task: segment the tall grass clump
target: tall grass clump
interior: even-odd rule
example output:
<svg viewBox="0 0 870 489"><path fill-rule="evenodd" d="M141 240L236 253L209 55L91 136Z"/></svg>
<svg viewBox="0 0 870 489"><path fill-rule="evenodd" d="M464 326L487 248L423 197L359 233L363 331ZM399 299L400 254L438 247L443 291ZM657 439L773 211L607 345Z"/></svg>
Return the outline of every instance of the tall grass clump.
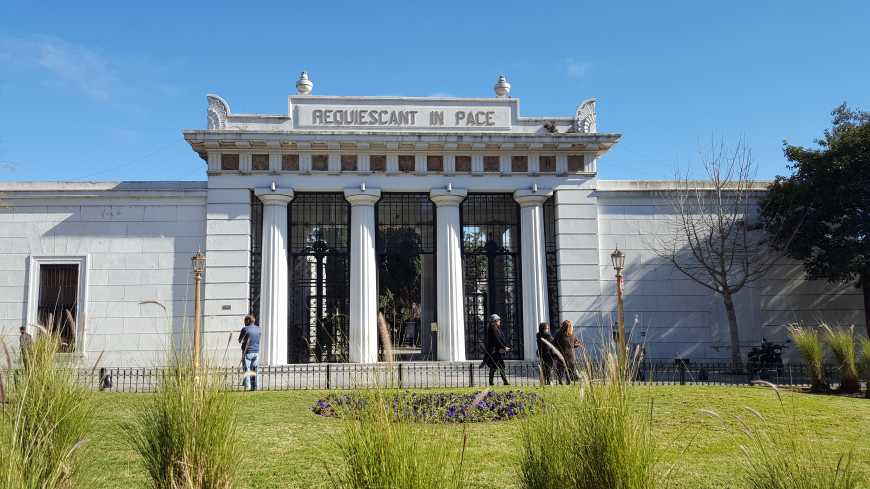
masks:
<svg viewBox="0 0 870 489"><path fill-rule="evenodd" d="M238 468L251 452L239 444L237 427L238 407L236 398L223 390L218 376L209 375L207 367L193 368L189 362L176 356L168 369L164 371L158 390L135 409L135 420L125 426L126 432L141 460L147 474L149 487L156 489L228 489L236 487Z"/></svg>
<svg viewBox="0 0 870 489"><path fill-rule="evenodd" d="M10 354L3 344L9 376L0 380L0 397L4 402L0 410L0 487L7 489L63 489L87 486L84 453L91 422L88 392L76 382L74 370L57 366L55 355L59 349L58 337L47 332L38 335L23 354L19 369L14 371Z"/></svg>
<svg viewBox="0 0 870 489"><path fill-rule="evenodd" d="M861 365L866 383L866 387L865 394L867 398L870 398L870 338L862 338L860 345L861 357Z"/></svg>
<svg viewBox="0 0 870 489"><path fill-rule="evenodd" d="M380 385L361 396L354 405L338 409L337 415L343 419L343 428L335 440L344 463L339 469L327 468L335 488L342 489L427 489L431 488L460 489L464 487L463 463L467 439L464 435L462 441L452 439L445 430L415 423L412 417L403 417L402 413L414 413L410 406L393 405L402 402L399 397L388 395L384 386ZM378 314L378 329L383 345L384 359L389 373L394 359L387 323L382 313Z"/></svg>
<svg viewBox="0 0 870 489"><path fill-rule="evenodd" d="M854 326L844 329L839 329L835 330L827 325L823 325L825 333L825 341L836 359L839 366L841 377L839 391L846 393L851 393L858 392L860 388L855 351Z"/></svg>
<svg viewBox="0 0 870 489"><path fill-rule="evenodd" d="M832 454L822 450L804 433L797 431L807 423L794 415L786 422L771 423L760 413L747 407L748 418L735 417L736 431L732 431L738 439L738 445L743 455L745 470L743 477L747 489L863 489L863 479L852 463L852 452L848 451L840 454ZM764 383L776 393L782 412L786 411L781 394L773 384ZM708 412L717 417L716 413Z"/></svg>
<svg viewBox="0 0 870 489"><path fill-rule="evenodd" d="M344 464L339 470L329 472L336 488L343 489L426 489L430 488L459 489L464 487L463 467L466 439L454 439L443 429L413 423L397 414L384 392L375 389L365 400L365 407L359 412L343 414L343 429L336 439Z"/></svg>
<svg viewBox="0 0 870 489"><path fill-rule="evenodd" d="M529 419L524 430L520 469L520 487L527 489L598 489L603 488L626 489L653 489L666 486L666 478L658 474L656 445L651 435L652 405L640 403L634 395L635 389L627 379L631 377L632 366L620 366L616 351L604 351L600 360L594 362L584 353L581 371L580 390L566 403L558 408L551 404L546 404L542 413Z"/></svg>
<svg viewBox="0 0 870 489"><path fill-rule="evenodd" d="M788 327L789 333L808 368L810 377L811 389L814 392L823 392L829 389L825 379L824 364L824 351L818 334L815 329L797 324L793 324Z"/></svg>

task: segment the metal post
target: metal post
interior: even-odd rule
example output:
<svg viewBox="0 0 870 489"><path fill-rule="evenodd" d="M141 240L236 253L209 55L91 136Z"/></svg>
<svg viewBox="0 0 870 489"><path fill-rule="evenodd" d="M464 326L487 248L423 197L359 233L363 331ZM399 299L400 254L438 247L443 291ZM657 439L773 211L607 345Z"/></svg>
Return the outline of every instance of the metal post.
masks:
<svg viewBox="0 0 870 489"><path fill-rule="evenodd" d="M619 350L618 357L621 368L625 368L626 354L625 329L624 320L624 280L621 268L617 268L616 272L617 288L617 325L618 329L617 334L618 336L617 341Z"/></svg>
<svg viewBox="0 0 870 489"><path fill-rule="evenodd" d="M331 389L331 364L327 363L326 366L326 388L327 390Z"/></svg>
<svg viewBox="0 0 870 489"><path fill-rule="evenodd" d="M469 363L469 387L474 387L475 383L474 382L474 365L473 363Z"/></svg>
<svg viewBox="0 0 870 489"><path fill-rule="evenodd" d="M398 363L398 385L400 389L403 388L403 367L402 363Z"/></svg>
<svg viewBox="0 0 870 489"><path fill-rule="evenodd" d="M195 282L194 291L194 320L193 343L193 364L194 368L198 368L200 364L201 348L201 282L205 264L206 256L200 251L198 251L192 258L192 266L194 273Z"/></svg>

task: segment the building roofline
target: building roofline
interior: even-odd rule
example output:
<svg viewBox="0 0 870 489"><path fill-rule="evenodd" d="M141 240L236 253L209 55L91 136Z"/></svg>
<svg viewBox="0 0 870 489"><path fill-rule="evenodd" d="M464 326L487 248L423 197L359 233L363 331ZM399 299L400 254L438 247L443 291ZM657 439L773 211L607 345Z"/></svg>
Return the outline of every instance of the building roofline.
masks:
<svg viewBox="0 0 870 489"><path fill-rule="evenodd" d="M120 196L130 197L135 196L160 198L161 197L205 197L207 190L207 181L8 181L0 183L0 202L4 196L13 198L61 197Z"/></svg>
<svg viewBox="0 0 870 489"><path fill-rule="evenodd" d="M690 190L712 190L714 189L710 181L704 180L674 181L676 180L603 180L599 179L596 183L596 191L603 192L661 192L676 191L686 189L686 183ZM749 188L754 191L766 191L772 181L752 181Z"/></svg>

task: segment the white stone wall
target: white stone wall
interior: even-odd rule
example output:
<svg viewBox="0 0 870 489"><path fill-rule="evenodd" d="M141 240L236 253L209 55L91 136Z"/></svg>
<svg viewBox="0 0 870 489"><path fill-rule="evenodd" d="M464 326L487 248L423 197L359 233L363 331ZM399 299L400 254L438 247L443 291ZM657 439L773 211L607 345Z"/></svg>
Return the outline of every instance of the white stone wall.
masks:
<svg viewBox="0 0 870 489"><path fill-rule="evenodd" d="M242 326L244 316L250 312L258 316L260 311L249 311L249 291L251 226L251 188L219 188L211 187L208 191L206 215L207 236L206 241L207 262L204 289L204 347L207 351L211 362L226 365L237 364L240 360L237 338L237 334Z"/></svg>
<svg viewBox="0 0 870 489"><path fill-rule="evenodd" d="M625 278L625 321L632 343L643 343L650 358L668 360L675 358L710 359L727 360L729 355L728 325L721 297L694 282L653 253L657 237L666 235L673 210L667 199L657 192L633 192L597 190L602 316L615 318L615 279L609 255L617 245L626 253ZM762 337L772 341L784 341L787 336L784 325L798 321L814 324L824 320L837 325L855 324L860 333L864 331L861 291L851 286L805 281L799 264L789 263L776 268L763 280L740 292L735 298L743 353L760 344ZM786 354L792 357L795 353L791 348Z"/></svg>
<svg viewBox="0 0 870 489"><path fill-rule="evenodd" d="M83 330L83 351L73 357L90 366L100 357L100 366L145 366L162 364L170 347L187 339L191 328L193 283L190 256L205 245L205 193L203 184L196 182L85 183L69 184L47 182L36 184L3 184L0 188L0 330L7 345L18 348L18 328L26 321L28 305L28 268L35 257L86 257L87 271L85 324L80 325ZM165 310L150 300L163 304Z"/></svg>
<svg viewBox="0 0 870 489"><path fill-rule="evenodd" d="M561 320L570 319L577 327L576 333L586 341L597 341L604 332L603 326L610 324L600 312L601 274L598 251L599 241L597 202L594 190L595 178L573 185L560 185L555 192L557 258L558 270L557 274Z"/></svg>

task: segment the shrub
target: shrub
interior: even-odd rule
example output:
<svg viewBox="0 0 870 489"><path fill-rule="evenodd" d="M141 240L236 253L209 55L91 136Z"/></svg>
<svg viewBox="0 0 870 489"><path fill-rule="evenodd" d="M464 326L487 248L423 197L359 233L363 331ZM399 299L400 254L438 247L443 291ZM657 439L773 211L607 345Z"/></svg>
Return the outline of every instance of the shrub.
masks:
<svg viewBox="0 0 870 489"><path fill-rule="evenodd" d="M823 325L825 332L825 340L836 359L839 366L841 377L839 391L846 393L852 393L860 390L855 352L855 344L853 335L854 325L847 329L834 330L827 325Z"/></svg>
<svg viewBox="0 0 870 489"><path fill-rule="evenodd" d="M870 338L863 338L860 345L861 357L861 363L866 383L866 392L865 390L866 397L870 398Z"/></svg>
<svg viewBox="0 0 870 489"><path fill-rule="evenodd" d="M626 379L632 369L620 367L617 355L612 351L604 353L602 361L594 363L584 355L580 390L562 410L546 404L541 414L530 417L524 429L520 469L520 486L525 489L595 489L606 488L633 489L652 489L663 486L663 480L657 477L657 448L651 435L652 407L639 405L634 396L635 388Z"/></svg>
<svg viewBox="0 0 870 489"><path fill-rule="evenodd" d="M861 477L853 466L851 452L832 456L817 449L814 443L795 429L806 424L794 415L789 423L779 423L785 428L776 428L759 413L751 408L746 408L751 415L749 422L737 417L739 444L744 459L745 469L744 478L749 489L858 489L861 485ZM779 392L773 384L764 383L776 392L781 408L785 412L784 404Z"/></svg>
<svg viewBox="0 0 870 489"><path fill-rule="evenodd" d="M810 377L811 390L815 392L823 392L828 390L828 386L825 380L824 369L824 354L821 342L815 329L805 326L794 324L788 327L789 333L808 368Z"/></svg>
<svg viewBox="0 0 870 489"><path fill-rule="evenodd" d="M0 412L0 484L3 488L50 489L84 486L84 466L83 453L91 423L88 392L76 383L73 369L59 368L55 362L59 344L57 337L46 332L36 336L27 352L23 368L13 372L9 382L0 382L0 395L6 398ZM10 356L6 351L8 366L12 372Z"/></svg>
<svg viewBox="0 0 870 489"><path fill-rule="evenodd" d="M465 446L465 437L461 445L450 439L444 430L436 431L431 427L402 421L391 406L392 402L380 392L375 392L362 404L363 408L352 415L344 415L344 428L338 439L338 444L345 466L336 473L329 471L335 486L342 489L414 489L435 488L462 489L464 480L462 472Z"/></svg>
<svg viewBox="0 0 870 489"><path fill-rule="evenodd" d="M508 420L527 415L535 411L543 403L537 394L520 391L484 391L473 393L426 393L404 392L382 395L387 404L392 407L392 413L398 416L404 421L414 421L432 423L448 422L455 423ZM316 414L323 416L337 416L341 414L355 416L366 410L369 397L359 393L331 394L324 398L317 400L311 409Z"/></svg>
<svg viewBox="0 0 870 489"><path fill-rule="evenodd" d="M126 432L140 457L147 473L150 487L157 489L228 489L236 486L236 474L243 455L239 450L237 431L237 403L234 397L223 391L218 378L207 374L208 368L196 369L183 360L175 360L164 373L156 393L136 408L136 420L125 426Z"/></svg>

